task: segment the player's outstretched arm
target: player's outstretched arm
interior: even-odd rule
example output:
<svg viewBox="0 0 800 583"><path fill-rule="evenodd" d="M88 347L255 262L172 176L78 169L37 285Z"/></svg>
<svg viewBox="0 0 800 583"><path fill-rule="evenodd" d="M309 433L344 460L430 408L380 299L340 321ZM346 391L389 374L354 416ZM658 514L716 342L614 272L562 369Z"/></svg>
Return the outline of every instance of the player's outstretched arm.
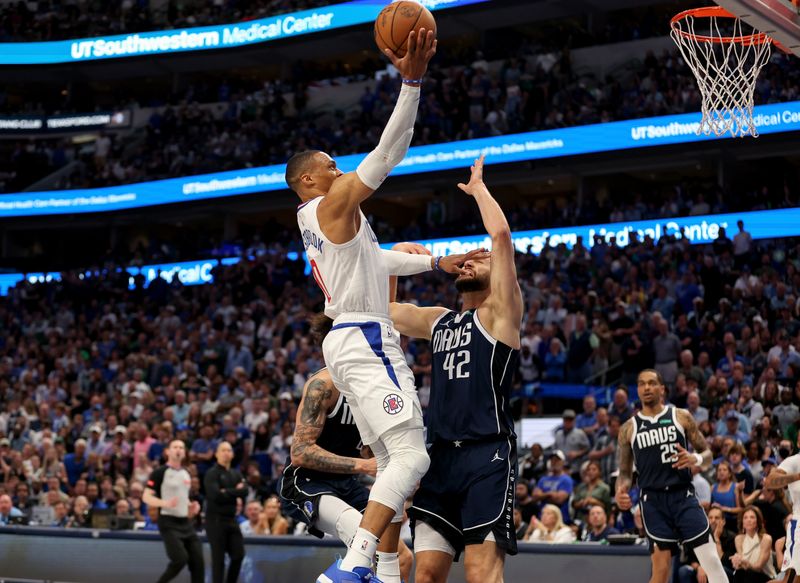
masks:
<svg viewBox="0 0 800 583"><path fill-rule="evenodd" d="M359 473L375 475L377 470L376 459L368 459L340 456L321 448L316 442L323 431L327 415L338 399L339 394L327 370L323 370L308 379L303 390L303 394L296 416L296 424L291 447L291 463L296 466L319 471L341 474L354 474Z"/></svg>
<svg viewBox="0 0 800 583"><path fill-rule="evenodd" d="M397 330L403 335L414 338L430 339L432 325L447 309L436 307L421 308L415 305L396 302L397 277L393 275L390 279L390 289L389 306L390 316ZM393 255L387 256L387 261L391 261L393 256L402 255L435 261L428 250L422 245L415 243L399 243L393 246L392 251L385 251Z"/></svg>
<svg viewBox="0 0 800 583"><path fill-rule="evenodd" d="M394 110L384 130L377 146L361 163L355 172L344 175L334 182L318 209L318 215L322 223L326 225L337 221L350 221L361 202L368 198L382 183L394 167L403 160L411 143L420 97L420 85L430 60L436 52L436 40L433 32L421 29L418 36L414 30L409 33L408 52L403 58L399 58L387 49L387 54L401 75L403 84Z"/></svg>
<svg viewBox="0 0 800 583"><path fill-rule="evenodd" d="M624 423L620 429L618 437L619 449L619 474L616 482L615 493L615 498L618 508L623 511L631 510L632 504L629 494L629 490L632 484L633 470L633 452L631 443L631 439L633 428L634 419L630 419Z"/></svg>
<svg viewBox="0 0 800 583"><path fill-rule="evenodd" d="M708 447L705 439L698 429L695 419L689 412L684 409L677 409L677 417L678 421L684 429L687 440L694 450L695 453L690 453L684 448L679 445L677 447L677 457L676 461L672 466L677 469L683 469L690 468L696 465L701 467L705 472L711 465L713 460L712 453Z"/></svg>
<svg viewBox="0 0 800 583"><path fill-rule="evenodd" d="M492 331L497 339L514 348L520 348L520 329L523 312L523 300L517 277L511 231L503 211L488 189L483 180L483 172L485 156L481 155L472 165L470 179L467 184L459 183L457 187L474 198L478 205L483 223L492 241L490 287L491 291L487 303L494 324Z"/></svg>
<svg viewBox="0 0 800 583"><path fill-rule="evenodd" d="M800 480L800 473L788 473L784 470L776 466L764 480L764 488L769 489L781 489L796 481Z"/></svg>

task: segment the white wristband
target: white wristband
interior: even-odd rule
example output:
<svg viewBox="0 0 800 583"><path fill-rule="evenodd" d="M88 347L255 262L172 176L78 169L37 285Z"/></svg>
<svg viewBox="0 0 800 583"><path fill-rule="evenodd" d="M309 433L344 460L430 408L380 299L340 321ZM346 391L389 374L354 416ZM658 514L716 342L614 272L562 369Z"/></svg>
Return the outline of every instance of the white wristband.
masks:
<svg viewBox="0 0 800 583"><path fill-rule="evenodd" d="M694 465L700 466L703 464L704 460L703 456L702 455L698 453L694 453L693 455L694 455L696 460L696 464Z"/></svg>

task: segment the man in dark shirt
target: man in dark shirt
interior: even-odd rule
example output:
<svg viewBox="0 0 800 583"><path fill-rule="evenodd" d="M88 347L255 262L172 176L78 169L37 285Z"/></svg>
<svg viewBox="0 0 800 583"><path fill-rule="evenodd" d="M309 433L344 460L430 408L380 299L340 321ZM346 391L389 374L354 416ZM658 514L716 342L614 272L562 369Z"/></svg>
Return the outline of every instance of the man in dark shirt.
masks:
<svg viewBox="0 0 800 583"><path fill-rule="evenodd" d="M608 526L608 516L603 506L595 505L590 508L588 516L588 522L587 529L584 534L582 540L586 542L598 542L607 541L609 535L619 534L618 529Z"/></svg>
<svg viewBox="0 0 800 583"><path fill-rule="evenodd" d="M206 531L212 554L212 583L222 583L225 579L225 553L230 556L227 583L235 583L238 579L239 573L244 557L244 547L242 534L236 518L237 498L245 499L249 492L239 471L230 467L235 453L229 441L222 441L217 446L215 455L217 463L205 473L204 482L207 502L206 511Z"/></svg>

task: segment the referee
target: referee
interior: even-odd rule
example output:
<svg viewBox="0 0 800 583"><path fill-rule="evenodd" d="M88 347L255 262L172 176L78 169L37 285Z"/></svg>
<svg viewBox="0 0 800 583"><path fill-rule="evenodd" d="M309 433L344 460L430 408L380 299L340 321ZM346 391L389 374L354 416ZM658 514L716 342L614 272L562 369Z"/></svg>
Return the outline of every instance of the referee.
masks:
<svg viewBox="0 0 800 583"><path fill-rule="evenodd" d="M184 567L188 565L192 583L204 583L204 562L201 543L195 532L191 520L200 510L199 503L189 501L191 478L189 472L181 466L186 454L184 442L178 439L171 441L166 451L167 464L153 471L148 479L142 500L149 506L160 508L158 527L165 546L169 562L166 570L158 580L158 583L166 583L176 577Z"/></svg>
<svg viewBox="0 0 800 583"><path fill-rule="evenodd" d="M246 499L248 492L242 476L238 470L230 468L234 453L232 447L227 441L221 441L216 450L216 458L217 464L205 473L204 484L207 502L206 509L206 534L211 547L212 567L212 583L223 583L225 570L225 554L229 554L230 560L227 578L227 583L236 583L244 557L244 549L243 538L240 527L235 517L238 498Z"/></svg>

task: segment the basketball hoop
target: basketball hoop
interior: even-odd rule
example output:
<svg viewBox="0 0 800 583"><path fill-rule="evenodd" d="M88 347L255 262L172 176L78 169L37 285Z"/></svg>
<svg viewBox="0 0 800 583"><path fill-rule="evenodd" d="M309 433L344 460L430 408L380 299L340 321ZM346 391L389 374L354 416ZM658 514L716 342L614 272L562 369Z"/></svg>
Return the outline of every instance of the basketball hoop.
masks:
<svg viewBox="0 0 800 583"><path fill-rule="evenodd" d="M758 133L753 120L754 93L757 79L762 68L769 60L773 40L765 34L753 29L746 23L723 8L718 6L686 10L671 19L671 35L697 80L702 99L702 118L696 134L721 136L728 133L735 137L750 135L757 137Z"/></svg>

